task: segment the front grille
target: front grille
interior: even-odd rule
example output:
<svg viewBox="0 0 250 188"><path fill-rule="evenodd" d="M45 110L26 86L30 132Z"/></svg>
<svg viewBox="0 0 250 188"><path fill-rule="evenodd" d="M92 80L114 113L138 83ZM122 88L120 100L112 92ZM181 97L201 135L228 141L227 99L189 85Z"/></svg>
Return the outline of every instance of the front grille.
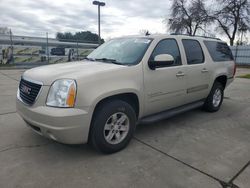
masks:
<svg viewBox="0 0 250 188"><path fill-rule="evenodd" d="M19 85L19 95L23 102L29 105L30 105L34 104L37 97L40 91L42 85L25 80L22 78Z"/></svg>

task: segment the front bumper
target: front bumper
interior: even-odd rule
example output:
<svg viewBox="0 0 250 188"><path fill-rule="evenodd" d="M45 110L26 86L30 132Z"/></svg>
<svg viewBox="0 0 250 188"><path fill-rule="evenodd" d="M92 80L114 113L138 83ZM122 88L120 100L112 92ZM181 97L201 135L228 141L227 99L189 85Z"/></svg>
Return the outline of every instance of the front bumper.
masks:
<svg viewBox="0 0 250 188"><path fill-rule="evenodd" d="M59 142L67 144L75 144L86 143L88 140L88 136L91 119L87 111L82 109L72 108L57 108L45 106L28 106L18 99L17 98L16 103L17 111L27 124L30 127L36 132L41 135Z"/></svg>

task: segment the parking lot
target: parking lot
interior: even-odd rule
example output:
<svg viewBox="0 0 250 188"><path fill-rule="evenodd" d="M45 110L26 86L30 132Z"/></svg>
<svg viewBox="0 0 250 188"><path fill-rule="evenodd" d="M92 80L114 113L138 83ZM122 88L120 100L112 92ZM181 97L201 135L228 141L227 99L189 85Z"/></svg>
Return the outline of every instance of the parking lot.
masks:
<svg viewBox="0 0 250 188"><path fill-rule="evenodd" d="M24 70L0 70L0 187L4 188L15 187L49 187L136 187L203 188L221 188L231 187L250 188L250 182L250 79L236 78L225 92L224 102L219 113L208 113L197 109L157 123L138 126L133 140L126 149L118 153L110 155L99 154L87 145L63 145L47 139L40 136L30 130L16 112L15 103L17 89L20 76ZM250 73L250 69L242 69L238 68L237 75Z"/></svg>

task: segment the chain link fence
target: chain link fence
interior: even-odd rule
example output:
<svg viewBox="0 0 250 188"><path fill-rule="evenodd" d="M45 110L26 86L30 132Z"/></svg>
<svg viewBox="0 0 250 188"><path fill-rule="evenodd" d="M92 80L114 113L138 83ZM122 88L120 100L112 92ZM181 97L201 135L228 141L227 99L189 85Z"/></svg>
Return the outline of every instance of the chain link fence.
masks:
<svg viewBox="0 0 250 188"><path fill-rule="evenodd" d="M237 65L250 66L250 45L246 45L244 46L234 46L230 47L236 63Z"/></svg>
<svg viewBox="0 0 250 188"><path fill-rule="evenodd" d="M95 42L87 41L57 40L52 38L44 37L34 37L20 36L0 35L0 65L32 65L49 64L65 62L76 61L80 60L84 58L99 45Z"/></svg>
<svg viewBox="0 0 250 188"><path fill-rule="evenodd" d="M98 46L97 42L87 41L57 40L52 38L44 37L34 37L10 35L0 35L0 65L37 65L49 64L74 61L82 60ZM230 47L237 65L243 65L250 66L250 45L246 45L244 46L234 46Z"/></svg>

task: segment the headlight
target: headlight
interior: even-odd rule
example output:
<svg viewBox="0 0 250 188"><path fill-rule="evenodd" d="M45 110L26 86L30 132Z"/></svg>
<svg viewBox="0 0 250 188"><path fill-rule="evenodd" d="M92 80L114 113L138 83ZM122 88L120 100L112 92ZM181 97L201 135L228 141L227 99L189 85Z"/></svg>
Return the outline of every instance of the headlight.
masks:
<svg viewBox="0 0 250 188"><path fill-rule="evenodd" d="M49 93L47 99L46 105L56 107L74 107L76 96L76 92L77 88L76 87L76 83L74 80L66 79L62 79L54 82L50 88Z"/></svg>

